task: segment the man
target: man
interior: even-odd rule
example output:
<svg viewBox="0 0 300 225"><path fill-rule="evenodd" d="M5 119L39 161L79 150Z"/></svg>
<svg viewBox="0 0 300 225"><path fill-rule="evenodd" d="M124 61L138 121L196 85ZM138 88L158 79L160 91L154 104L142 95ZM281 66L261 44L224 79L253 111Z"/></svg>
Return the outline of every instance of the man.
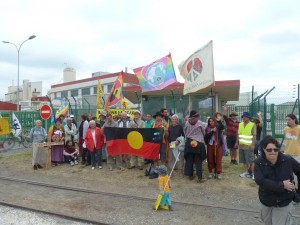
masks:
<svg viewBox="0 0 300 225"><path fill-rule="evenodd" d="M291 155L294 159L300 162L300 125L299 125L297 117L293 114L288 114L286 117L287 127L284 128L285 147L284 150L285 154ZM296 187L298 186L298 192L300 188L299 181L299 177L294 176Z"/></svg>
<svg viewBox="0 0 300 225"><path fill-rule="evenodd" d="M144 125L145 123L145 128L152 128L154 123L154 120L152 119L152 115L149 113L146 114Z"/></svg>
<svg viewBox="0 0 300 225"><path fill-rule="evenodd" d="M244 164L244 172L239 176L243 178L245 177L250 178L252 177L253 181L254 179L254 152L256 137L256 127L254 123L250 121L251 117L250 113L248 112L243 112L242 117L243 121L239 123L237 140L235 145L235 149L239 147L239 162ZM248 170L251 166L252 176L249 174Z"/></svg>
<svg viewBox="0 0 300 225"><path fill-rule="evenodd" d="M162 115L162 119L169 125L171 124L171 119L169 118L169 114L166 108L161 108L160 113Z"/></svg>
<svg viewBox="0 0 300 225"><path fill-rule="evenodd" d="M126 112L122 112L121 114L120 112L120 117L121 117L119 121L118 122L118 127L123 128L129 128L130 126L130 122L127 116L127 113Z"/></svg>
<svg viewBox="0 0 300 225"><path fill-rule="evenodd" d="M144 120L143 122L141 119L141 112L138 110L137 110L133 112L134 117L132 121L130 121L130 127L133 128L145 128ZM139 170L143 170L144 159L142 157L134 156L136 155L131 155L130 158L130 165L128 169L132 169L135 168L135 163L137 160Z"/></svg>
<svg viewBox="0 0 300 225"><path fill-rule="evenodd" d="M106 119L107 117L107 119L103 126L101 130L104 135L105 126L106 127L118 127L118 123L114 121L111 114L107 114ZM117 155L116 158L116 164L119 169L123 171L124 171L124 167L122 165L122 159L121 155ZM112 171L113 169L113 157L111 156L106 151L108 166L109 166L109 170ZM107 151L107 149L105 150Z"/></svg>
<svg viewBox="0 0 300 225"><path fill-rule="evenodd" d="M203 179L202 172L203 174L202 167L202 163L204 159L203 156L203 151L206 151L204 141L205 130L206 124L199 120L199 115L195 110L191 110L188 120L185 124L184 131L186 139L186 144L184 152L184 158L186 159L185 168L184 174L189 177L190 180L193 180L194 176L193 175L194 170L193 168L194 162L196 165L196 174L198 178L197 182L201 183L207 180Z"/></svg>
<svg viewBox="0 0 300 225"><path fill-rule="evenodd" d="M225 121L227 129L226 130L226 138L227 148L230 150L231 164L236 165L238 164L236 158L237 160L237 150L235 147L236 140L237 138L239 122L238 123L237 118L238 114L235 112L231 112L231 113L228 118L225 114L224 112L223 117ZM227 109L228 108L224 107L224 111L227 111Z"/></svg>

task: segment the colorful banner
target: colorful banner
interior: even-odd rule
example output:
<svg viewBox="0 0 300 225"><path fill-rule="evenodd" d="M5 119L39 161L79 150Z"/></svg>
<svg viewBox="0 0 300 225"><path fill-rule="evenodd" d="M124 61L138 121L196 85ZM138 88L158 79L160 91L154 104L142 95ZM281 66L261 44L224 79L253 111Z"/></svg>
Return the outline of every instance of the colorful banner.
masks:
<svg viewBox="0 0 300 225"><path fill-rule="evenodd" d="M68 115L69 107L69 102L67 100L63 100L61 105L59 109L57 110L55 115L55 119L57 119L62 115L66 117L67 113Z"/></svg>
<svg viewBox="0 0 300 225"><path fill-rule="evenodd" d="M139 81L142 92L146 92L158 90L161 90L166 87L172 84L177 82L175 73L171 56L171 54L168 55L148 65L141 67L137 68L133 70L137 77Z"/></svg>
<svg viewBox="0 0 300 225"><path fill-rule="evenodd" d="M213 43L211 40L210 42L192 54L189 58L185 60L178 66L180 73L185 80L183 94L192 93L205 88L213 84L214 84L214 75L213 52Z"/></svg>
<svg viewBox="0 0 300 225"><path fill-rule="evenodd" d="M104 131L106 139L106 144L109 155L118 155L127 154L134 155L142 157L146 159L158 160L160 147L162 142L163 128L125 128L105 127Z"/></svg>
<svg viewBox="0 0 300 225"><path fill-rule="evenodd" d="M98 107L103 108L102 98L104 95L101 83L100 84L100 80L98 80L97 90L96 103Z"/></svg>
<svg viewBox="0 0 300 225"><path fill-rule="evenodd" d="M133 116L134 111L137 111L134 109L109 109L108 113L112 115L112 117L117 116L122 112L123 112L127 113L130 117L132 119L134 118L134 114ZM99 121L100 119L100 115L102 111L106 111L108 110L101 109L97 109L96 112L96 117Z"/></svg>
<svg viewBox="0 0 300 225"><path fill-rule="evenodd" d="M122 100L124 96L123 91L123 81L124 83L123 71L122 71L117 78L113 86L109 95L106 100L105 106L107 106L104 108L109 108L116 105L117 104Z"/></svg>
<svg viewBox="0 0 300 225"><path fill-rule="evenodd" d="M9 117L1 117L0 120L0 135L10 134L8 133L10 133L9 122Z"/></svg>

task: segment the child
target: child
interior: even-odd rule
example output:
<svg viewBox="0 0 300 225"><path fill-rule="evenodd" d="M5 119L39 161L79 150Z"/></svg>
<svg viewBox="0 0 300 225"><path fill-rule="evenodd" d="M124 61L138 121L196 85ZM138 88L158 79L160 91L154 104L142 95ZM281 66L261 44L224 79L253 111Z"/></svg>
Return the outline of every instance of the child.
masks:
<svg viewBox="0 0 300 225"><path fill-rule="evenodd" d="M66 162L70 163L71 166L77 165L78 163L78 151L73 144L72 140L68 140L66 143L64 150L64 157Z"/></svg>
<svg viewBox="0 0 300 225"><path fill-rule="evenodd" d="M165 208L163 207L167 204L170 211L173 211L171 203L170 194L169 189L170 191L170 180L168 175L167 174L167 167L164 165L162 165L157 168L157 171L159 175L158 180L159 190L162 196L163 196L160 203L160 208Z"/></svg>

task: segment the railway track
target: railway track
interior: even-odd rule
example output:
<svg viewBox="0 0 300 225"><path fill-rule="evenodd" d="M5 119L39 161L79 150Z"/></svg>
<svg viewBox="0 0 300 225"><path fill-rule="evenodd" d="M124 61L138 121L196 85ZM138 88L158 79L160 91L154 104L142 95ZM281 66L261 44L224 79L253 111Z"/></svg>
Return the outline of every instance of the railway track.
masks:
<svg viewBox="0 0 300 225"><path fill-rule="evenodd" d="M117 193L106 192L102 191L88 189L75 187L66 186L46 183L42 182L38 182L29 180L21 179L17 178L0 176L0 180L2 180L21 183L43 187L56 188L54 189L66 190L83 193L101 195L113 197L118 198L122 198L138 200L149 202L153 203L156 200L152 198L136 196ZM215 209L231 211L238 212L248 213L259 214L259 211L251 209L239 208L227 207L223 206L211 205L207 204L191 203L175 201L173 200L172 202L180 206L189 206ZM300 215L294 215L296 214L292 215L294 218L299 218L300 220Z"/></svg>

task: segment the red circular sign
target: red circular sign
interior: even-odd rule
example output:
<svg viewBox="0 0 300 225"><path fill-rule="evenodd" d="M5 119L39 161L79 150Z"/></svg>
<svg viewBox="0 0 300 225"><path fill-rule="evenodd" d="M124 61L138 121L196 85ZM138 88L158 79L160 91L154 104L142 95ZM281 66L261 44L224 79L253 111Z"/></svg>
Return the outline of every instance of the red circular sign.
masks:
<svg viewBox="0 0 300 225"><path fill-rule="evenodd" d="M40 109L40 116L45 120L49 119L51 115L52 111L51 112L51 107L48 105L43 105Z"/></svg>

